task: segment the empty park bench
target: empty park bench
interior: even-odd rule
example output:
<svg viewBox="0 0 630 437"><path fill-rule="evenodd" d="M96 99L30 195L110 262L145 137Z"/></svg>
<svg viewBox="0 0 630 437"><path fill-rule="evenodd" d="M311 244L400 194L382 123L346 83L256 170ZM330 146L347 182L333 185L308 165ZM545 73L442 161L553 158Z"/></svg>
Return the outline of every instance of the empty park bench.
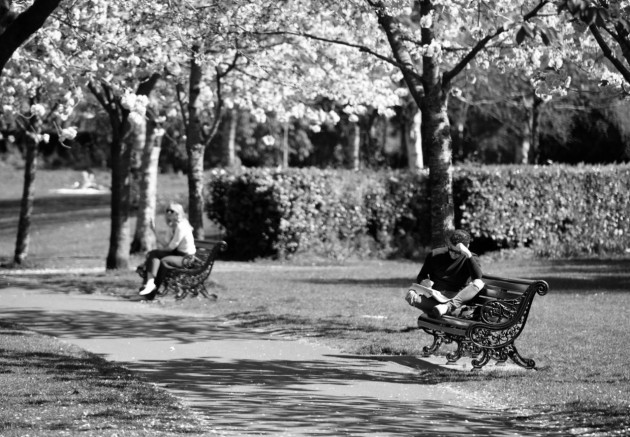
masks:
<svg viewBox="0 0 630 437"><path fill-rule="evenodd" d="M535 368L535 360L521 357L514 344L516 339L524 329L535 294L544 295L548 292L548 284L542 280L511 279L492 276L483 276L485 286L473 300L465 304L474 308L473 317L469 319L446 315L438 319L423 313L418 319L418 326L433 337L433 345L423 348L423 354L427 357L437 352L442 344L456 342L457 350L446 355L447 364L453 364L464 355L471 355L473 370L480 369L488 363L490 359L495 359L498 364L504 364L509 358L519 366L529 369Z"/></svg>
<svg viewBox="0 0 630 437"><path fill-rule="evenodd" d="M197 250L195 254L186 256L183 261L183 268L178 268L168 269L162 286L158 294L160 296L166 296L170 291L174 291L176 299L182 299L188 295L197 296L201 295L207 298L217 299L217 295L213 293L209 294L205 286L205 283L212 271L215 262L221 252L225 251L227 244L223 241L195 240L195 245ZM138 273L141 277L146 278L146 272L143 264L136 269Z"/></svg>

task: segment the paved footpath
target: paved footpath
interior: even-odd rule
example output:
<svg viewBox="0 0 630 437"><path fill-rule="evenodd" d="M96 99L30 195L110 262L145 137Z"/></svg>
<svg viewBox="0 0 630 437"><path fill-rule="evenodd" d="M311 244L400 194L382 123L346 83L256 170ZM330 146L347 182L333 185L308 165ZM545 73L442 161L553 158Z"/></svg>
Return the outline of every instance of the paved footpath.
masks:
<svg viewBox="0 0 630 437"><path fill-rule="evenodd" d="M518 432L497 413L477 406L474 398L458 394L441 384L430 384L427 377L438 365L412 357L373 357L346 355L332 349L308 342L283 338L272 333L238 328L224 321L103 295L70 294L9 286L0 289L0 318L17 322L35 331L51 335L122 364L177 396L204 416L211 435L238 436L260 435L273 436L478 436L512 436L535 435Z"/></svg>

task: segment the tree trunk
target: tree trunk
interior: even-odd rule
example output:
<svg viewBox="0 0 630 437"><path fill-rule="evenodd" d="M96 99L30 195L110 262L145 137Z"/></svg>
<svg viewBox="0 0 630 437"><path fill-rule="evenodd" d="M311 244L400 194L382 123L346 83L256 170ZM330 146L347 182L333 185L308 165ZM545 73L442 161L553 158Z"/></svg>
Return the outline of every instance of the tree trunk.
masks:
<svg viewBox="0 0 630 437"><path fill-rule="evenodd" d="M531 154L530 162L536 164L540 164L542 160L542 154L540 148L539 133L540 119L543 100L534 93L533 100L531 118L531 127L530 156Z"/></svg>
<svg viewBox="0 0 630 437"><path fill-rule="evenodd" d="M223 139L224 149L224 156L223 163L226 168L233 168L237 166L236 153L236 133L238 122L238 111L235 106L229 111L227 113L225 119Z"/></svg>
<svg viewBox="0 0 630 437"><path fill-rule="evenodd" d="M439 61L432 56L424 55L422 66L422 80L424 92L424 97L418 105L422 112L422 136L427 145L429 176L429 187L431 199L431 246L436 247L444 245L445 233L454 227L454 205L452 187L452 141L447 108L449 89L449 84L443 83L443 74L440 68ZM434 32L433 27L423 27L421 31L423 44L430 44L434 39ZM422 0L420 6L421 15L425 16L433 12L433 2L429 0Z"/></svg>
<svg viewBox="0 0 630 437"><path fill-rule="evenodd" d="M406 129L408 136L406 145L407 147L408 169L413 172L420 170L424 167L424 157L422 147L422 113L418 110L413 117L410 129Z"/></svg>
<svg viewBox="0 0 630 437"><path fill-rule="evenodd" d="M188 123L186 127L187 138L186 139L186 146L188 158L187 169L189 196L189 220L192 226L195 238L199 239L203 239L205 235L203 222L204 202L203 190L204 178L203 172L204 166L204 155L205 147L202 141L201 126L199 115L196 105L200 92L200 88L202 77L202 73L201 66L197 63L196 54L198 51L198 47L194 47L191 54L190 66L188 116Z"/></svg>
<svg viewBox="0 0 630 437"><path fill-rule="evenodd" d="M130 168L131 174L130 203L133 207L139 205L140 197L145 195L141 191L140 182L143 170L142 165L142 161L147 141L146 137L147 123L145 117L139 118L132 123L129 123L129 131L125 133L125 137L126 147L130 147Z"/></svg>
<svg viewBox="0 0 630 437"><path fill-rule="evenodd" d="M349 129L348 141L349 151L349 168L356 171L360 169L360 156L361 134L361 130L359 122L350 122Z"/></svg>
<svg viewBox="0 0 630 437"><path fill-rule="evenodd" d="M281 168L286 170L289 166L289 123L288 121L282 124L283 129L282 152L282 159Z"/></svg>
<svg viewBox="0 0 630 437"><path fill-rule="evenodd" d="M37 143L30 135L26 135L26 150L23 188L17 234L14 261L16 264L20 264L24 261L28 254L30 238L30 229L34 198L34 183L36 175L37 165Z"/></svg>
<svg viewBox="0 0 630 437"><path fill-rule="evenodd" d="M155 235L150 226L151 221L156 215L156 202L158 169L159 159L164 131L156 125L154 117L149 117L146 124L146 141L141 160L141 167L139 173L139 196L138 209L135 233L131 246L131 253L137 253L146 252L156 247L156 240Z"/></svg>
<svg viewBox="0 0 630 437"><path fill-rule="evenodd" d="M121 114L112 107L110 114L110 121L112 125L111 164L112 181L111 186L111 221L109 250L106 262L106 269L127 269L129 265L130 231L130 174L131 148L125 145L122 137L127 125L127 114Z"/></svg>
<svg viewBox="0 0 630 437"><path fill-rule="evenodd" d="M448 93L438 84L426 88L427 96L423 99L422 116L422 134L424 141L428 142L429 185L431 200L431 243L433 247L443 246L445 233L454 227L454 206L452 192L452 153L450 128L447 110Z"/></svg>

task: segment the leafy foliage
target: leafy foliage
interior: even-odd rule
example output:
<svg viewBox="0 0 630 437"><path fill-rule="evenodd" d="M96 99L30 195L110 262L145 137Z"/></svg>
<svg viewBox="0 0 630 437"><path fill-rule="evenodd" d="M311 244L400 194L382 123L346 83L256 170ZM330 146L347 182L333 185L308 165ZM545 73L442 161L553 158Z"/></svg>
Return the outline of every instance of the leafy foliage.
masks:
<svg viewBox="0 0 630 437"><path fill-rule="evenodd" d="M285 171L269 170L249 170L239 174L213 172L208 187L208 216L225 228L226 238L235 258L246 259L274 256L284 258L299 252L311 252L335 258L393 255L415 257L430 244L430 204L427 175L391 171L358 173L346 171L305 169ZM551 257L618 254L630 247L630 220L625 212L630 208L630 195L627 185L630 175L630 166L544 166L460 167L453 178L457 226L470 231L474 238L473 249L480 252L504 248L529 247L541 255Z"/></svg>
<svg viewBox="0 0 630 437"><path fill-rule="evenodd" d="M572 256L623 253L630 244L630 239L626 232L630 224L626 212L630 204L627 185L630 170L629 166L590 166L568 167L564 166L532 167L509 166L503 167L470 168L456 180L456 192L460 226L470 230L477 240L488 248L528 246L543 256Z"/></svg>

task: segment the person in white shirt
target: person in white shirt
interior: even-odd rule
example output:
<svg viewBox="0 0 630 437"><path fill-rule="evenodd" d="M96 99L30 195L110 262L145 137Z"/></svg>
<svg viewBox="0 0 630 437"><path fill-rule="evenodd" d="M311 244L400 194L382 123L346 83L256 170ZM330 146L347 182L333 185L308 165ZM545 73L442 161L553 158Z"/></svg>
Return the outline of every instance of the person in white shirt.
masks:
<svg viewBox="0 0 630 437"><path fill-rule="evenodd" d="M193 229L186 217L183 206L178 203L170 203L165 211L167 224L170 229L170 239L163 241L156 232L154 222L151 220L151 228L156 235L157 242L164 248L155 250L148 252L145 264L146 274L146 282L138 294L145 296L154 296L162 283L167 270L165 269L182 267L184 258L190 255L194 255L196 251L193 232Z"/></svg>

